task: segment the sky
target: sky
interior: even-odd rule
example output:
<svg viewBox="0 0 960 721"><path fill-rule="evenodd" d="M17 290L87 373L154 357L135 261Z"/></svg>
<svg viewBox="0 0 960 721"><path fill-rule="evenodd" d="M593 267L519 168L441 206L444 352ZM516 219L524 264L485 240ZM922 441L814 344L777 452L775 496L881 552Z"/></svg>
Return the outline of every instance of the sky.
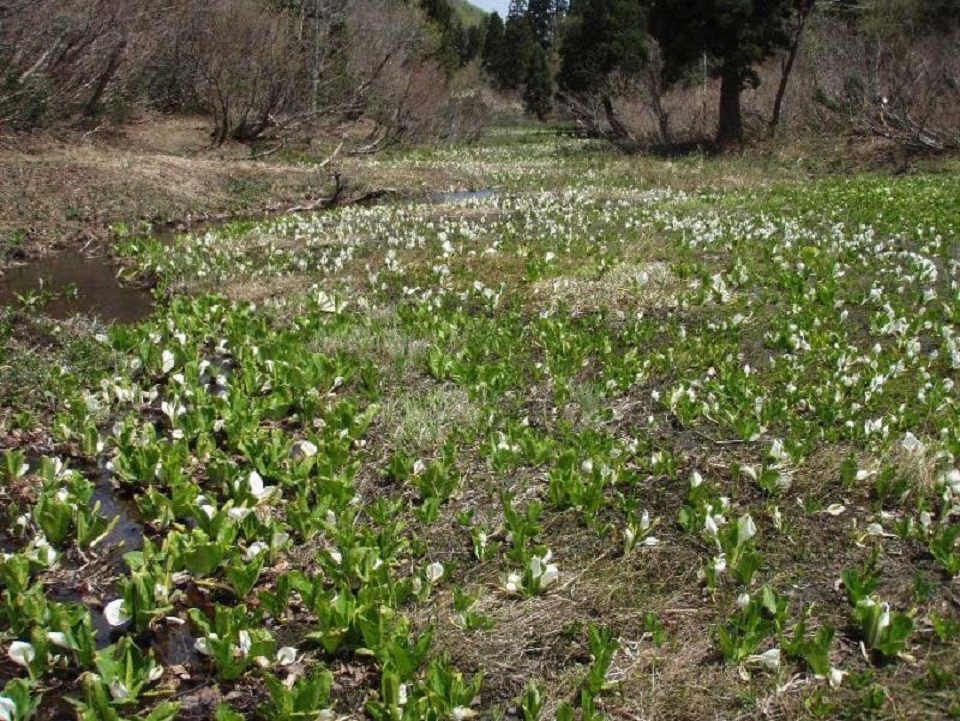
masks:
<svg viewBox="0 0 960 721"><path fill-rule="evenodd" d="M509 0L470 0L472 4L485 10L492 11L497 11L501 16L505 16L509 5Z"/></svg>

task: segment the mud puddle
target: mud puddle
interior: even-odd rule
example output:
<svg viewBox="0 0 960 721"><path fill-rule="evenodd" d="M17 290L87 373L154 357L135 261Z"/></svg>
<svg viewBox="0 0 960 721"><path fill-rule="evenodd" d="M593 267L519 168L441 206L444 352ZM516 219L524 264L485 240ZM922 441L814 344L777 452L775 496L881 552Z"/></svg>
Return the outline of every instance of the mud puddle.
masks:
<svg viewBox="0 0 960 721"><path fill-rule="evenodd" d="M117 268L106 256L90 256L74 250L60 252L29 263L8 268L0 278L0 306L30 305L39 308L44 314L60 320L79 314L96 316L104 322L132 323L148 317L154 310L154 300L147 289L121 285L117 278Z"/></svg>
<svg viewBox="0 0 960 721"><path fill-rule="evenodd" d="M139 511L133 503L119 497L118 492L114 487L108 472L104 472L96 480L91 503L100 503L101 513L109 519L117 518L117 522L113 529L98 544L99 548L114 553L122 554L142 548L144 536L144 527L140 520Z"/></svg>

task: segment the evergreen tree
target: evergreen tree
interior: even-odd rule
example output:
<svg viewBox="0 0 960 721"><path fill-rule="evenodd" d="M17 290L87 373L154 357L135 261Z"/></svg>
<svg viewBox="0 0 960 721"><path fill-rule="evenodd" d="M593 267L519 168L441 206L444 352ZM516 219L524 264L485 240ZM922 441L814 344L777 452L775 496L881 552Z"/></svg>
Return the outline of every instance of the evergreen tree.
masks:
<svg viewBox="0 0 960 721"><path fill-rule="evenodd" d="M641 69L646 57L646 24L644 12L638 0L574 0L560 50L561 67L558 80L565 91L576 93L603 91L606 77L617 71L632 75Z"/></svg>
<svg viewBox="0 0 960 721"><path fill-rule="evenodd" d="M521 0L512 0L508 17L505 25L503 49L501 59L494 71L500 88L515 90L520 88L526 76L530 61L537 44L526 11L526 3Z"/></svg>
<svg viewBox="0 0 960 721"><path fill-rule="evenodd" d="M753 67L789 43L787 24L794 9L794 0L657 0L651 4L650 29L660 43L670 80L678 80L690 68L707 58L712 72L721 82L717 144L723 146L742 141L743 131L741 95L744 88L757 86L759 79Z"/></svg>
<svg viewBox="0 0 960 721"><path fill-rule="evenodd" d="M544 121L551 111L554 85L546 50L537 45L532 54L525 80L524 99L524 104L526 111L537 116L539 120Z"/></svg>
<svg viewBox="0 0 960 721"><path fill-rule="evenodd" d="M420 0L420 5L429 18L445 31L451 25L453 18L453 9L448 0Z"/></svg>
<svg viewBox="0 0 960 721"><path fill-rule="evenodd" d="M466 65L479 56L482 50L484 38L484 28L480 25L472 25L464 29L461 25L460 44L460 62L461 66Z"/></svg>
<svg viewBox="0 0 960 721"><path fill-rule="evenodd" d="M497 70L505 53L505 29L503 21L499 14L495 12L489 16L486 25L481 54L481 64L490 74L496 77L498 72Z"/></svg>
<svg viewBox="0 0 960 721"><path fill-rule="evenodd" d="M528 0L510 0L509 7L508 5L507 19L523 17L527 14Z"/></svg>
<svg viewBox="0 0 960 721"><path fill-rule="evenodd" d="M419 5L438 33L439 43L434 57L450 76L461 64L461 39L462 27L460 21L455 15L449 0L419 0Z"/></svg>
<svg viewBox="0 0 960 721"><path fill-rule="evenodd" d="M554 0L528 0L528 4L526 14L536 40L542 49L548 48L553 44L556 21Z"/></svg>

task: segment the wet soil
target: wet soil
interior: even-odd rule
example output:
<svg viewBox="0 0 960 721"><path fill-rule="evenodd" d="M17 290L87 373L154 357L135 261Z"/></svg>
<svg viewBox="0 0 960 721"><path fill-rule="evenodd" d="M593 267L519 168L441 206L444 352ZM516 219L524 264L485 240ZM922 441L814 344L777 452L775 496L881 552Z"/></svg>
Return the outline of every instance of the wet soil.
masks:
<svg viewBox="0 0 960 721"><path fill-rule="evenodd" d="M40 305L44 314L62 320L78 314L94 316L105 322L132 323L148 317L154 310L154 299L148 290L120 283L117 277L117 267L107 257L87 255L77 251L66 251L21 265L10 267L0 277L0 306L32 303Z"/></svg>

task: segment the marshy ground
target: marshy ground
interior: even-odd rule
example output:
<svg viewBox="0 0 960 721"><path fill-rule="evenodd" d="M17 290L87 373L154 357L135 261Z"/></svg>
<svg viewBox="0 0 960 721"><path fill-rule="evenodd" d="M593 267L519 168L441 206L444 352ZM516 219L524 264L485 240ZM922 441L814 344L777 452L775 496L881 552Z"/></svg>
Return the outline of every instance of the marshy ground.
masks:
<svg viewBox="0 0 960 721"><path fill-rule="evenodd" d="M625 159L589 142L511 128L472 146L400 152L352 163L364 186L414 191L490 188L495 193L438 202L397 202L210 226L197 232L158 236L130 222L113 228L108 254L127 284L150 289L157 308L136 324L54 312L61 288L18 294L0 314L0 433L4 513L0 633L7 653L0 672L19 713L32 698L42 719L70 717L74 698L82 718L469 718L928 718L960 715L960 488L957 377L960 366L960 174L948 162L906 175L828 172L775 157ZM143 532L140 540L107 528L112 515Z"/></svg>

